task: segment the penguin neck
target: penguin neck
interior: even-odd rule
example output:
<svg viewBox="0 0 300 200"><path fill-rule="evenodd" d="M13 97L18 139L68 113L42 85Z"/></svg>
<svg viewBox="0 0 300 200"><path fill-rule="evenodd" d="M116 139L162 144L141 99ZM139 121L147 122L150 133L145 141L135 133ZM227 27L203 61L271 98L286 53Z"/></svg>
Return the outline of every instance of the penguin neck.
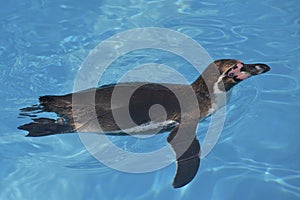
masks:
<svg viewBox="0 0 300 200"><path fill-rule="evenodd" d="M222 78L220 75L216 76L206 76L201 75L198 79L194 81L191 85L197 96L199 105L203 105L203 101L207 101L207 107L208 105L207 111L207 115L214 113L215 111L226 104L227 94L227 92L219 88L219 84L222 80ZM200 108L203 113L205 109L206 108Z"/></svg>
<svg viewBox="0 0 300 200"><path fill-rule="evenodd" d="M194 81L191 85L197 96L205 96L211 99L212 98L211 94L213 94L213 85L207 84L202 76L199 76L197 80Z"/></svg>

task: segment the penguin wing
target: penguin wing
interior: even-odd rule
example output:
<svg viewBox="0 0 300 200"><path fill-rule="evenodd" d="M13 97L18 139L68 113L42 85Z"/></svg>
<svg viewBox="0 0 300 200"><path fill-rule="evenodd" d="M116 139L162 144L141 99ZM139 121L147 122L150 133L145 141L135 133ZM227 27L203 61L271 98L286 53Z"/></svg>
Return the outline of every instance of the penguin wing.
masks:
<svg viewBox="0 0 300 200"><path fill-rule="evenodd" d="M196 128L190 125L182 127L182 129L178 134L179 126L176 127L172 130L167 139L168 143L170 143L176 155L176 165L177 167L175 176L173 182L173 187L178 188L182 187L189 183L195 176L197 172L200 165L200 146L199 142L196 138L196 133L195 135Z"/></svg>

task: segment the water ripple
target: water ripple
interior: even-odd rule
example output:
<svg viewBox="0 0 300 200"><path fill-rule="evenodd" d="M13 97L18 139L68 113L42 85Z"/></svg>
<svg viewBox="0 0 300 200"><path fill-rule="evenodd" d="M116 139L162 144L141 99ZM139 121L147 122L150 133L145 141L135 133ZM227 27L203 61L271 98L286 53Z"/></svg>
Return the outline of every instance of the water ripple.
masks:
<svg viewBox="0 0 300 200"><path fill-rule="evenodd" d="M46 194L48 199L66 199L83 199L87 197L95 199L226 199L300 199L299 182L299 162L297 158L299 150L299 95L300 66L299 27L300 22L298 1L288 1L270 0L250 2L227 0L221 3L217 0L207 1L180 0L176 1L141 1L131 0L71 2L45 1L28 0L16 2L8 1L1 5L0 20L1 35L0 40L0 75L1 111L0 156L1 160L0 181L0 199L44 199ZM251 62L264 62L271 66L271 71L264 75L246 81L234 88L232 98L227 107L226 125L219 142L209 156L203 159L199 172L194 180L186 187L176 190L172 189L171 182L176 169L174 164L160 171L146 174L127 174L111 170L100 163L88 154L76 135L63 135L38 138L24 138L25 133L15 129L27 119L17 119L18 108L37 103L37 96L47 94L62 94L72 91L74 78L81 63L89 51L98 43L118 32L134 28L148 26L163 27L177 30L190 36L204 46L213 58L235 58ZM118 78L124 68L140 63L139 58L147 60L146 53L141 52L115 62L117 67L111 71L106 83ZM188 71L185 64L172 57L164 57L162 52L147 53L153 60L166 62L185 73L192 80L196 76L194 71ZM144 151L151 149L146 142L111 138L118 145L129 150ZM166 142L164 137L157 137L149 142L154 143L153 148L158 148ZM209 124L209 119L201 123L198 131L201 138Z"/></svg>
<svg viewBox="0 0 300 200"><path fill-rule="evenodd" d="M216 198L220 194L224 194L223 188L225 183L231 182L235 182L235 180L239 180L240 183L250 182L254 181L257 184L262 185L266 182L271 183L275 183L272 191L278 193L276 194L286 196L279 191L284 190L291 195L292 198L300 198L300 186L298 181L300 177L300 170L287 169L279 165L277 166L262 162L258 162L254 160L245 158L240 162L226 162L221 166L206 170L202 173L213 173L228 174L224 178L220 179L217 184L213 194ZM233 190L240 190L244 188L243 186L238 187L237 185L231 189L234 191L228 191L229 195L232 195L236 192ZM266 193L267 196L270 195ZM244 187L247 188L247 186Z"/></svg>

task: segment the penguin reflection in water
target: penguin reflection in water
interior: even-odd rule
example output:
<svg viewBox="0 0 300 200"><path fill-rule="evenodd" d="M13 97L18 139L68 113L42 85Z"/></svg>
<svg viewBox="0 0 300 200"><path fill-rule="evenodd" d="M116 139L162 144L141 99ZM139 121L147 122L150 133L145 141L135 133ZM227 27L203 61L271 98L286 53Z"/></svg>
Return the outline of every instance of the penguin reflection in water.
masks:
<svg viewBox="0 0 300 200"><path fill-rule="evenodd" d="M264 73L271 69L265 64L245 64L239 60L227 59L224 59L215 61L209 65L199 77L190 85L178 84L136 83L122 83L103 86L96 89L86 90L65 95L59 96L40 96L38 105L21 109L20 115L25 116L30 116L34 122L22 125L18 128L29 132L27 136L35 137L56 134L79 132L97 132L90 123L95 120L101 127L101 134L120 135L149 134L170 131L167 141L175 152L177 169L173 182L173 187L178 188L187 184L193 179L196 174L200 164L200 144L196 137L196 130L198 121L213 113L222 106L218 100L220 95L225 95L235 85L249 77ZM114 89L118 89L122 92L130 91L134 91L130 98L129 105L128 102L122 102L122 98L117 98L117 102L111 102ZM121 113L129 109L131 120L135 123L123 123L121 128L114 118L115 114ZM166 110L166 115L162 120L161 114L149 116L149 109L156 104L160 105ZM181 110L179 101L176 97L175 93L180 94L187 97L187 104L193 104ZM42 112L55 112L59 117L58 119L40 118L35 115ZM189 93L192 89L196 100L196 110L194 103L189 103ZM91 97L95 100L93 104L87 105L85 100ZM75 102L74 99L81 99Z"/></svg>

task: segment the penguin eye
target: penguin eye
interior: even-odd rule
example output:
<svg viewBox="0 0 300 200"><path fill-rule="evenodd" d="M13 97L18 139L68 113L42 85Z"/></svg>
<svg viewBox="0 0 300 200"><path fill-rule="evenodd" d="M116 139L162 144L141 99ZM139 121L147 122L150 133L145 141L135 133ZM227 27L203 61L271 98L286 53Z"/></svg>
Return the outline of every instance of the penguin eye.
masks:
<svg viewBox="0 0 300 200"><path fill-rule="evenodd" d="M232 78L236 75L232 72L230 72L230 74L229 72L227 76L231 78Z"/></svg>

